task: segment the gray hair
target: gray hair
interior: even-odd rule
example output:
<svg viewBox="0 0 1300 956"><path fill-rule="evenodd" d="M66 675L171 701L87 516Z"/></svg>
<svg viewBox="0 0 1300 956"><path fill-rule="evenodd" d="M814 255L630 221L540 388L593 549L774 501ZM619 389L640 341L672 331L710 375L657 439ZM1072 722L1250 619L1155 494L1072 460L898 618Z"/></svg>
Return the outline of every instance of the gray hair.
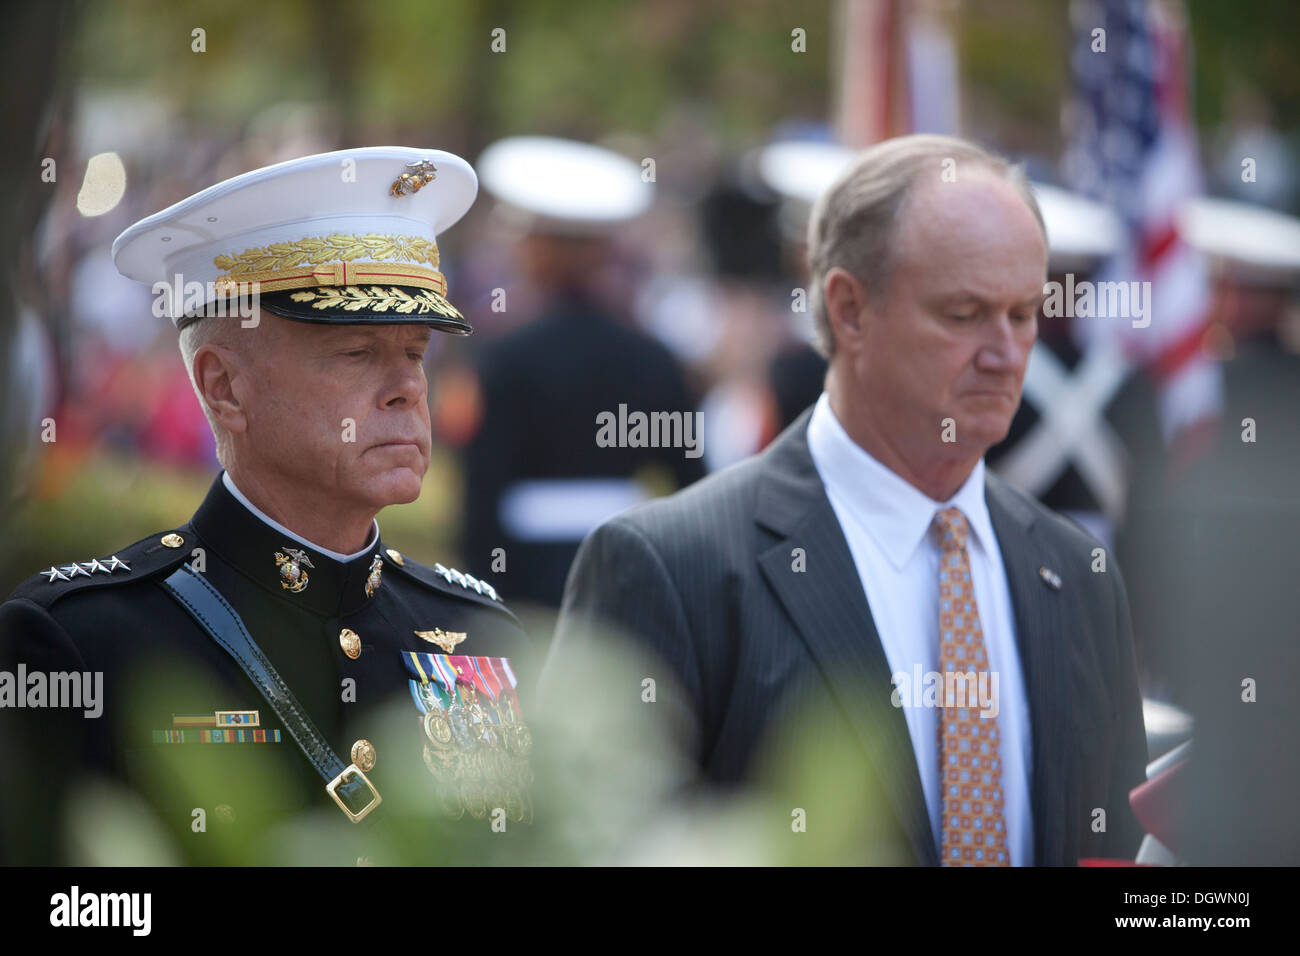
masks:
<svg viewBox="0 0 1300 956"><path fill-rule="evenodd" d="M834 353L834 340L825 306L823 289L827 273L834 267L841 267L863 282L869 296L883 295L892 265L891 252L901 212L916 180L925 170L942 171L945 163L977 165L1002 177L1019 191L1046 235L1043 217L1022 167L969 141L949 136L918 134L886 140L865 150L845 173L816 200L808 225L807 252L811 278L811 299L816 349L827 359Z"/></svg>
<svg viewBox="0 0 1300 956"><path fill-rule="evenodd" d="M208 422L216 443L217 459L226 466L229 437L212 412L198 387L194 369L195 354L203 346L209 344L233 347L238 337L229 332L230 322L223 317L204 317L185 325L179 333L178 345L195 394Z"/></svg>

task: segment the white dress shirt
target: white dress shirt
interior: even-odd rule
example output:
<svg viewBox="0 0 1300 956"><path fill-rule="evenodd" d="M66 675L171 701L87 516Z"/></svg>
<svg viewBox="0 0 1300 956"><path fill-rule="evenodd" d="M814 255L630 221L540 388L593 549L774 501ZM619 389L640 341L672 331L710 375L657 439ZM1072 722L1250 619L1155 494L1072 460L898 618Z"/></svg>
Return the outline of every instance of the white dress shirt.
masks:
<svg viewBox="0 0 1300 956"><path fill-rule="evenodd" d="M228 472L222 471L222 481L228 491L242 504L263 522L289 538L337 561L346 563L367 555L375 544L379 534L377 520L372 521L372 531L366 547L352 554L344 554L332 551L310 541L293 532L271 518L253 504L235 485Z"/></svg>
<svg viewBox="0 0 1300 956"><path fill-rule="evenodd" d="M991 672L998 674L998 722L1007 843L1012 865L1033 865L1033 832L1029 785L1032 764L1029 710L1016 640L1016 626L1003 561L984 496L984 463L982 458L960 489L946 502L935 501L871 456L850 438L832 411L827 394L820 395L806 431L810 453L852 554L892 674L914 685L918 663L921 674L939 671L938 579L940 550L931 527L935 513L951 505L960 508L972 529L967 545L977 606ZM937 708L922 706L922 687L912 686L912 706L903 707L937 846L941 848L941 802Z"/></svg>

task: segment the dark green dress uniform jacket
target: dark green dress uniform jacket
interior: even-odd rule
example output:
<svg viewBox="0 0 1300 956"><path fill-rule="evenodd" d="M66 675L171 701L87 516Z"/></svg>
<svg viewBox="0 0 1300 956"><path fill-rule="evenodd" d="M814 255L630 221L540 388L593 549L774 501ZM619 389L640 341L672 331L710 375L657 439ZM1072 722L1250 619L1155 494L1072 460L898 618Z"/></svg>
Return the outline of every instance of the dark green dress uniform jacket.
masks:
<svg viewBox="0 0 1300 956"><path fill-rule="evenodd" d="M70 815L89 815L84 784L89 778L106 778L137 793L176 839L183 860L254 863L208 852L217 845L257 855L264 830L300 811L325 808L347 823L324 790L325 784L242 669L160 585L185 562L198 563L204 576L226 599L345 765L356 740L369 740L377 757L369 777L381 794L397 785L433 787L421 753L421 724L403 652L444 653L414 632L439 629L468 635L453 654L508 658L518 680L526 720L532 670L525 633L491 588L449 569L431 569L388 549L378 538L364 556L343 563L285 536L242 505L218 478L188 525L150 536L108 557L35 575L0 606L0 673L39 672L102 672L102 715L89 718L81 708L0 708L0 859L7 863L62 862ZM156 742L175 726L175 716L257 710L266 743ZM296 593L284 587L275 554L296 547L308 554L307 585ZM353 660L339 637L345 628L359 637L360 653ZM201 838L216 826L243 837L232 842ZM377 585L366 595L375 555L381 560ZM202 809L207 831L194 823Z"/></svg>

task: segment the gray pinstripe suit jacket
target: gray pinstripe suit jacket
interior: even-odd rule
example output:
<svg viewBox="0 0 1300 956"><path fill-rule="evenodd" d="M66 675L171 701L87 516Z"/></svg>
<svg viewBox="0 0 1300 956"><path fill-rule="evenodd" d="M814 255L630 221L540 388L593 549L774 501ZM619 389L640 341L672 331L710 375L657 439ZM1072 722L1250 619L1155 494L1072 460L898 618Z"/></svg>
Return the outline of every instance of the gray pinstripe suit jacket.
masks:
<svg viewBox="0 0 1300 956"><path fill-rule="evenodd" d="M672 677L654 705L640 706L647 719L666 721L694 756L702 783L731 786L758 774L774 738L766 734L813 700L831 709L832 722L862 761L863 804L889 808L862 832L861 860L937 863L938 858L904 715L888 704L891 674L850 551L807 449L808 411L762 453L676 493L625 512L591 533L575 559L541 689L544 698L564 684L558 677L588 642L617 629L653 655ZM1094 541L1082 529L989 474L985 493L1007 572L1032 720L1031 789L1035 855L1037 865L1074 865L1079 857L1133 857L1142 832L1128 805L1128 791L1145 780L1146 747L1127 599L1122 577L1108 554L1105 573L1092 572ZM815 781L794 796L802 806L817 802ZM1051 588L1038 571L1045 566L1060 575L1060 589ZM1096 833L1095 808L1105 809L1105 831ZM795 570L795 548L803 548L807 570ZM640 675L629 674L630 697L640 691Z"/></svg>

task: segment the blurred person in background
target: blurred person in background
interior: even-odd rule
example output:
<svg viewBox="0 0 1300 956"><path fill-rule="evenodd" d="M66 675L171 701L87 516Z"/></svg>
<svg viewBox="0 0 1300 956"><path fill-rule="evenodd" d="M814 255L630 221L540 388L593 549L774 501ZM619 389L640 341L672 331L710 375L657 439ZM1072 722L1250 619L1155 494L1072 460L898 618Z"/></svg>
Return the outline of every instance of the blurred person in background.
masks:
<svg viewBox="0 0 1300 956"><path fill-rule="evenodd" d="M613 445L598 439L603 416L668 413L691 426L694 404L679 366L663 345L629 325L603 301L598 284L610 264L614 232L628 229L649 207L653 191L634 162L601 147L551 138L521 137L499 141L485 151L478 164L484 185L526 229L519 247L522 276L537 302L537 314L482 350L478 366L481 418L465 449L463 556L471 571L510 593L513 600L558 608L568 570L582 537L606 518L647 498L688 485L703 474L702 461L692 448L651 445L647 434ZM509 310L517 290L501 289L502 307Z"/></svg>
<svg viewBox="0 0 1300 956"><path fill-rule="evenodd" d="M1120 554L1125 566L1144 568L1131 587L1134 616L1163 698L1185 709L1196 701L1186 682L1189 647L1203 631L1203 621L1188 601L1171 601L1169 596L1184 593L1189 580L1185 559L1198 546L1183 537L1194 530L1185 514L1218 508L1226 501L1277 503L1282 522L1296 501L1295 469L1300 466L1300 433L1293 410L1300 395L1300 347L1296 336L1295 293L1300 273L1300 224L1292 217L1259 206L1223 199L1197 198L1184 205L1179 224L1184 241L1208 258L1212 267L1210 316L1197 347L1218 364L1223 376L1223 406L1194 460L1149 460L1133 488L1132 508L1121 530Z"/></svg>
<svg viewBox="0 0 1300 956"><path fill-rule="evenodd" d="M650 675L629 673L616 685L646 721L670 732L694 762L701 782L726 788L747 781L764 756L766 735L813 701L833 699L843 717L822 732L857 738L875 777L855 787L864 807L885 807L860 852L869 859L890 860L900 842L914 864L1069 865L1086 856L1133 857L1142 833L1128 805L1129 791L1143 780L1146 749L1126 596L1118 568L1099 576L1088 569L1095 538L985 471L983 454L1008 433L1035 335L1048 259L1046 232L1023 173L971 143L948 137L908 135L869 148L818 202L808 231L817 331L830 363L824 395L761 455L605 523L585 541L575 562L539 693L543 701L564 699L571 665L608 631L622 632L659 659L662 691L651 708L642 703ZM835 779L797 780L806 807L844 802ZM926 699L954 671L987 685L982 708L950 686Z"/></svg>
<svg viewBox="0 0 1300 956"><path fill-rule="evenodd" d="M742 158L705 193L696 210L704 249L700 260L708 264L708 273L698 278L699 306L709 324L701 330L682 320L681 286L664 296L657 288L648 303L653 328L670 341L685 339L699 352L692 367L704 389L700 405L705 432L704 461L710 472L751 455L776 433L773 411L763 378L765 366L781 342L784 301L780 238L777 231L775 199Z"/></svg>
<svg viewBox="0 0 1300 956"><path fill-rule="evenodd" d="M1231 200L1197 198L1185 206L1178 222L1183 239L1210 259L1212 271L1211 315L1200 349L1222 367L1224 388L1221 414L1203 453L1196 460L1143 476L1124 535L1124 565L1145 570L1133 580L1135 624L1147 631L1153 668L1164 677L1168 699L1191 714L1195 730L1185 766L1165 796L1159 839L1183 862L1194 865L1294 865L1300 861L1300 827L1296 822L1293 796L1300 782L1295 736L1300 724L1300 700L1289 677L1300 669L1300 634L1295 611L1296 542L1300 533L1300 339L1297 335L1296 291L1300 284L1300 220L1270 209Z"/></svg>
<svg viewBox="0 0 1300 956"><path fill-rule="evenodd" d="M697 259L710 265L707 275L673 274L653 280L642 297L643 322L685 361L703 385L702 414L706 437L704 462L712 472L757 453L813 403L821 392L827 361L812 347L813 332L808 304L805 241L807 219L813 202L852 160L854 152L826 141L780 141L746 151L725 169L698 203L698 220L703 249Z"/></svg>

